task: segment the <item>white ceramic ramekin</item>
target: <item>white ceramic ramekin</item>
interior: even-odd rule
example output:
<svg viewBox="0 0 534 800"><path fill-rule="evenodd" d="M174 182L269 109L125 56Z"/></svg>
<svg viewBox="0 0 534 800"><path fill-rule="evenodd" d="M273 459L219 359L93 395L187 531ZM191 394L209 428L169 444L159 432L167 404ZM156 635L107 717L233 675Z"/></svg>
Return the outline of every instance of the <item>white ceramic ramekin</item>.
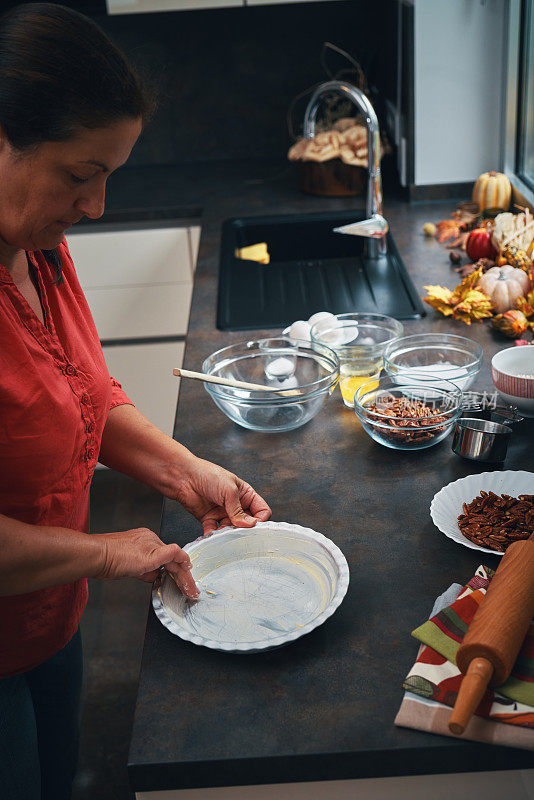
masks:
<svg viewBox="0 0 534 800"><path fill-rule="evenodd" d="M493 383L496 389L506 402L517 406L521 413L527 416L534 416L534 351L534 346L524 346L520 347L514 346L501 351L494 356L491 363ZM533 376L533 377L519 377L523 375Z"/></svg>

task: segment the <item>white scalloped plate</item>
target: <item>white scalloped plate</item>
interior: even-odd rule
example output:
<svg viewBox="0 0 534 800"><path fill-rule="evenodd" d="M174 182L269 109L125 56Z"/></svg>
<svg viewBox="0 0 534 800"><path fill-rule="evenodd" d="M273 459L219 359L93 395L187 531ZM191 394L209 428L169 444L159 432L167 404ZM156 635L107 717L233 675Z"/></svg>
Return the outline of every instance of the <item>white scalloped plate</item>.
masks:
<svg viewBox="0 0 534 800"><path fill-rule="evenodd" d="M310 632L328 619L342 602L349 584L349 569L343 553L332 541L320 533L293 523L258 522L253 529L225 528L185 545L193 565L192 574L201 592L199 601L187 600L179 591L170 577L165 575L160 585L156 582L151 596L154 611L164 626L181 638L206 647L227 652L254 653L281 646Z"/></svg>
<svg viewBox="0 0 534 800"><path fill-rule="evenodd" d="M458 526L457 518L463 511L463 502L468 504L479 495L481 490L492 491L496 494L507 494L516 497L521 494L534 494L534 473L523 471L516 471L508 470L473 474L450 483L442 488L434 497L430 506L430 513L433 521L437 528L449 538L469 548L499 556L503 553L474 544L463 536Z"/></svg>

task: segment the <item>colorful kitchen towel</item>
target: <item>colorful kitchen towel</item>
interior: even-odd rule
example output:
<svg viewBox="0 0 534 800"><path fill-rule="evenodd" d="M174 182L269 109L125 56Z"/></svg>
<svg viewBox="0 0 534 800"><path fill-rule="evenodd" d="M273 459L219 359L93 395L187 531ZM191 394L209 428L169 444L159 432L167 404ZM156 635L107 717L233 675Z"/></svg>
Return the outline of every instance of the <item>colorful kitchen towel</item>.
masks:
<svg viewBox="0 0 534 800"><path fill-rule="evenodd" d="M403 684L407 691L452 707L455 702L462 678L455 662L457 650L495 572L481 565L453 603L439 611L412 634L425 645L420 649L417 660ZM534 626L531 625L509 680L498 691L488 690L475 713L480 716L522 727L534 727Z"/></svg>
<svg viewBox="0 0 534 800"><path fill-rule="evenodd" d="M457 739L449 730L448 725L451 711L449 707L440 703L425 699L406 691L395 721L394 725L447 736ZM526 728L505 724L473 715L460 739L461 738L490 744L534 750L534 732Z"/></svg>
<svg viewBox="0 0 534 800"><path fill-rule="evenodd" d="M406 691L398 713L395 719L395 725L456 738L450 731L448 726L451 710L449 706L414 694L410 691ZM522 726L508 724L474 715L460 738L492 744L534 750L534 731ZM436 599L430 617L434 617L451 604L467 590L458 584L452 584L449 589ZM420 645L418 658L425 649L432 649ZM449 668L458 669L444 659ZM410 675L418 668L417 662ZM527 712L532 713L534 709L529 708ZM469 591L473 591L472 587L468 585ZM480 573L477 577L482 577L484 573Z"/></svg>

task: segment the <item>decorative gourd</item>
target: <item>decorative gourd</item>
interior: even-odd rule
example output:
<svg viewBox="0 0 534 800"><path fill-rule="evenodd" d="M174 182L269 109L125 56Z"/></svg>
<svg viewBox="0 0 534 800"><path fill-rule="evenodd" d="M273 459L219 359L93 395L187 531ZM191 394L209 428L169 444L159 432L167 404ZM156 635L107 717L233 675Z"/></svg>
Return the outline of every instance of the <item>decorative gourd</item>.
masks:
<svg viewBox="0 0 534 800"><path fill-rule="evenodd" d="M499 267L494 267L488 270L479 280L477 286L480 290L490 298L497 312L501 314L514 307L517 299L526 295L530 287L530 281L528 275L520 269L507 265Z"/></svg>
<svg viewBox="0 0 534 800"><path fill-rule="evenodd" d="M509 207L511 198L511 187L509 179L502 173L492 171L480 175L475 184L473 190L473 202L477 203L479 208L479 213L489 208L498 208L507 211Z"/></svg>
<svg viewBox="0 0 534 800"><path fill-rule="evenodd" d="M493 221L493 226L492 241L497 250L501 252L507 247L511 245L521 248L530 255L532 251L532 244L534 240L534 217L527 207L524 212L516 214L509 212L504 212L497 215Z"/></svg>
<svg viewBox="0 0 534 800"><path fill-rule="evenodd" d="M518 310L512 309L503 314L499 314L493 317L492 324L494 328L510 338L516 339L524 333L528 329L529 325L528 321L524 314Z"/></svg>
<svg viewBox="0 0 534 800"><path fill-rule="evenodd" d="M509 265L527 272L532 268L532 260L525 251L514 245L509 245L504 248L496 263L497 266L505 265Z"/></svg>

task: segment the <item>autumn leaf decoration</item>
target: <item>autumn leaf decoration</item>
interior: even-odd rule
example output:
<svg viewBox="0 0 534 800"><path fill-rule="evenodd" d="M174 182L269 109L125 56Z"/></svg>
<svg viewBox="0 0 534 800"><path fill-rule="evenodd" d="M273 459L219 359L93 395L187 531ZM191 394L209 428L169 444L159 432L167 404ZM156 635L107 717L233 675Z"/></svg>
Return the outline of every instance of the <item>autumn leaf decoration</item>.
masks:
<svg viewBox="0 0 534 800"><path fill-rule="evenodd" d="M482 274L482 268L465 277L462 281L453 291L440 285L429 285L424 287L428 292L427 296L422 299L436 310L445 315L461 321L470 326L472 320L479 321L492 316L493 307L490 298L475 286Z"/></svg>
<svg viewBox="0 0 534 800"><path fill-rule="evenodd" d="M521 297L517 298L515 305L516 309L522 312L525 316L530 322L530 326L534 328L534 288L525 297Z"/></svg>

